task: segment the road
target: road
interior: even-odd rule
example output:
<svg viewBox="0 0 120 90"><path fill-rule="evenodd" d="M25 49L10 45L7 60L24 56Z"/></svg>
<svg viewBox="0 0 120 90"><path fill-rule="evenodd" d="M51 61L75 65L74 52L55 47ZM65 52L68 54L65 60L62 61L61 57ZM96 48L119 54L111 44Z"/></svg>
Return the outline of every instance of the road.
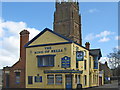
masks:
<svg viewBox="0 0 120 90"><path fill-rule="evenodd" d="M112 81L112 83L110 84L105 84L102 86L92 88L86 89L88 90L120 90L120 88L118 89L118 81Z"/></svg>
<svg viewBox="0 0 120 90"><path fill-rule="evenodd" d="M98 88L118 88L118 81L112 81L112 83L110 84L104 84L103 86L95 87Z"/></svg>

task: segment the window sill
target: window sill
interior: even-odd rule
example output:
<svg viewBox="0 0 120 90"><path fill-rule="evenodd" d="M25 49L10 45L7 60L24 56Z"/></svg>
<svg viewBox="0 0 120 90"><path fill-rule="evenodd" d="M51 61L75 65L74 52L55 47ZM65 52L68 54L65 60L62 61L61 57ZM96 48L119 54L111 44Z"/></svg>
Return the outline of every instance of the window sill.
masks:
<svg viewBox="0 0 120 90"><path fill-rule="evenodd" d="M50 83L52 84L46 84L49 85L54 85L54 83Z"/></svg>
<svg viewBox="0 0 120 90"><path fill-rule="evenodd" d="M37 66L40 67L55 67L52 65L53 66L48 65L50 66Z"/></svg>
<svg viewBox="0 0 120 90"><path fill-rule="evenodd" d="M95 69L99 69L97 68L92 68Z"/></svg>
<svg viewBox="0 0 120 90"><path fill-rule="evenodd" d="M55 85L62 85L62 83L58 84L60 83L56 83Z"/></svg>

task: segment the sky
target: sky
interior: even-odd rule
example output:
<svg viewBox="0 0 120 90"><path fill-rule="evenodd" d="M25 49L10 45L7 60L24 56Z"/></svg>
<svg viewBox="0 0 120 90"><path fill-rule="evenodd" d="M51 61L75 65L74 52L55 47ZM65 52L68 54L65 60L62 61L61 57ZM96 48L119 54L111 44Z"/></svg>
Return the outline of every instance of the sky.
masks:
<svg viewBox="0 0 120 90"><path fill-rule="evenodd" d="M53 24L55 7L55 3L53 2L2 2L1 4L0 2L1 8L0 13L1 11L0 22L0 69L1 69L6 66L10 66L12 65L19 60L19 43L19 32L24 29L27 29L30 33L30 39L31 39L39 33L46 27L51 29L52 31L53 29ZM102 53L102 55L101 62L104 63L107 59L108 61L107 55L113 51L113 48L116 48L118 45L118 40L120 40L120 36L118 34L118 3L116 2L80 2L79 5L80 9L79 13L81 14L82 18L82 31L83 47L85 43L86 42L90 42L90 48L93 49L100 48Z"/></svg>

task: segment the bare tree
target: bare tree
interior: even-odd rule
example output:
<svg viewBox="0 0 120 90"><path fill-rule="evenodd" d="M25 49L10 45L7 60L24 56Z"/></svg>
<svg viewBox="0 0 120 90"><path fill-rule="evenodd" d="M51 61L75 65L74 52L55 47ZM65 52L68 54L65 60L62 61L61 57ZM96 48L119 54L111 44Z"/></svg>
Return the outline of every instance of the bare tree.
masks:
<svg viewBox="0 0 120 90"><path fill-rule="evenodd" d="M112 69L115 69L119 67L120 65L120 50L115 48L114 48L112 53L110 53L106 56L109 58L109 63Z"/></svg>
<svg viewBox="0 0 120 90"><path fill-rule="evenodd" d="M118 84L120 87L120 49L118 49L114 48L112 53L109 53L108 55L109 61L109 65L110 63L111 68L115 70L116 71L112 73L116 73L115 77L116 75L118 80Z"/></svg>

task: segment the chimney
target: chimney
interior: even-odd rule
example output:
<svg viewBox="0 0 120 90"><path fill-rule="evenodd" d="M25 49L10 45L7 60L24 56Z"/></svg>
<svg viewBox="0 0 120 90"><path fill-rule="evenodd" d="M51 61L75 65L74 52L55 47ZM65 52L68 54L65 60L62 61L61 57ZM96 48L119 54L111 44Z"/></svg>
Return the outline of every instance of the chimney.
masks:
<svg viewBox="0 0 120 90"><path fill-rule="evenodd" d="M105 63L107 67L107 60Z"/></svg>
<svg viewBox="0 0 120 90"><path fill-rule="evenodd" d="M20 59L21 61L25 61L26 57L26 50L24 46L29 40L29 33L30 35L29 31L25 30L24 30L20 32Z"/></svg>
<svg viewBox="0 0 120 90"><path fill-rule="evenodd" d="M90 49L90 44L91 43L87 42L86 41L85 46L87 49Z"/></svg>

